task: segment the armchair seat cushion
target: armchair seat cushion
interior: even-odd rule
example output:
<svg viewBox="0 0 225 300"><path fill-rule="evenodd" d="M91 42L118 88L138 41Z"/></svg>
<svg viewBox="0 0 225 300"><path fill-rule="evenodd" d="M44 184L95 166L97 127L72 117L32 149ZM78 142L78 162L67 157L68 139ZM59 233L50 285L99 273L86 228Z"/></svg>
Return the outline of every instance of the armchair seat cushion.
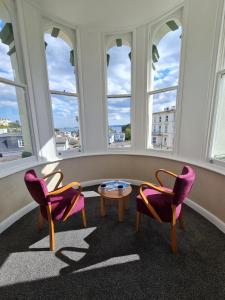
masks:
<svg viewBox="0 0 225 300"><path fill-rule="evenodd" d="M173 198L172 196L169 196L155 190L146 188L148 189L143 190L146 197L154 208L157 213L163 222L171 222L172 218L172 210L171 206ZM142 199L140 193L137 197L136 202L137 211L141 213L145 214L153 218L154 218ZM176 208L176 218L178 218L180 214L181 208L181 204L179 204ZM166 189L167 191L172 192L172 190L168 189Z"/></svg>
<svg viewBox="0 0 225 300"><path fill-rule="evenodd" d="M51 202L52 216L53 220L62 220L62 218L66 209L67 209L71 206L71 202L73 201L74 196L76 196L78 192L76 189L71 188L67 190L59 194L60 195L49 196L48 200ZM83 194L80 194L79 199L77 203L73 208L70 214L71 215L72 215L84 208L84 198ZM46 206L41 206L41 213L44 218L47 219L47 211L45 207Z"/></svg>

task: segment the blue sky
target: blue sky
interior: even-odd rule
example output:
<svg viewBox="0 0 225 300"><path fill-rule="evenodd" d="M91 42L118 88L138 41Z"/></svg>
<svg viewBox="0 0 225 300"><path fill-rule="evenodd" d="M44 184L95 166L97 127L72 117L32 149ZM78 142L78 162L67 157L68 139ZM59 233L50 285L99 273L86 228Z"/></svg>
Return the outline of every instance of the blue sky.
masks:
<svg viewBox="0 0 225 300"><path fill-rule="evenodd" d="M48 72L49 84L49 88L52 90L64 91L74 93L76 93L77 89L76 84L76 73L74 68L70 62L70 52L72 49L69 45L60 38L54 38L49 34L45 34L45 40L48 44L46 50L46 57ZM76 120L76 118L79 114L78 101L77 97L71 97L60 95L51 95L53 115L54 124L55 128L62 128L79 127L79 124Z"/></svg>
<svg viewBox="0 0 225 300"><path fill-rule="evenodd" d="M15 87L7 85L0 83L0 118L6 118L12 121L20 121L18 105L16 97L16 92ZM14 72L12 68L10 57L6 54L9 50L8 46L2 43L0 43L0 77L2 77L10 80L14 80ZM0 21L0 30L4 27L5 23L1 20Z"/></svg>
<svg viewBox="0 0 225 300"><path fill-rule="evenodd" d="M130 94L131 92L131 62L129 56L131 49L130 47L124 45L120 47L113 47L107 52L110 56L109 64L107 70L107 95ZM130 123L130 98L113 98L108 100L108 124L112 126L113 125L124 125Z"/></svg>
<svg viewBox="0 0 225 300"><path fill-rule="evenodd" d="M49 82L50 89L76 93L77 89L76 84L76 72L70 63L70 55L71 47L60 38L54 38L49 34L45 34L45 40L48 44L46 50L46 54ZM155 64L156 70L152 88L157 89L177 84L178 81L180 42L181 29L168 33L157 45L160 56L159 61ZM130 48L126 46L114 47L107 52L110 54L110 62L107 71L107 90L108 94L129 94L131 91L131 63L129 57ZM52 104L54 123L55 128L73 127L77 126L76 117L78 114L78 102L77 98L56 95L52 95ZM130 123L130 98L114 99L108 99L108 115L109 125L121 125ZM0 94L0 118L3 117L13 120L11 121L19 120L18 107L16 100L15 89L5 85L1 85ZM14 73L12 69L10 58L6 53L8 52L8 46L0 43L0 76L12 80L14 79ZM153 98L153 111L159 111L168 106L175 105L176 95L176 91L155 95ZM0 30L5 24L0 20Z"/></svg>

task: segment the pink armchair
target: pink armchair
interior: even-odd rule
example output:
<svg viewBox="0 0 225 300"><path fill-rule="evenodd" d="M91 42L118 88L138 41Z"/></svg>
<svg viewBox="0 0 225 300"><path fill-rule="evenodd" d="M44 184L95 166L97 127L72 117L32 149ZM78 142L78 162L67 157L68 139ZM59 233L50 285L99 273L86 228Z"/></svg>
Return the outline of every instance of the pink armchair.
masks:
<svg viewBox="0 0 225 300"><path fill-rule="evenodd" d="M53 251L55 247L54 230L54 221L65 221L69 217L75 214L80 211L82 212L82 218L84 227L86 227L86 219L84 197L81 192L82 188L78 182L72 182L67 185L60 187L59 186L63 179L63 174L59 171L51 173L42 178L38 178L34 170L30 170L25 173L24 180L27 187L30 193L33 198L40 206L40 213L39 217L38 224L39 229L43 228L44 220L48 220L49 226L50 250ZM47 186L45 180L49 177L54 175L59 173L60 177L53 191L48 192ZM79 189L74 189L75 185Z"/></svg>
<svg viewBox="0 0 225 300"><path fill-rule="evenodd" d="M159 186L146 182L143 183L140 187L140 193L137 197L136 202L137 215L136 220L136 231L139 231L140 220L142 214L148 215L150 217L156 219L159 223L167 222L171 223L171 243L172 251L175 252L177 251L176 233L176 221L179 220L181 227L184 228L182 209L183 202L187 198L195 179L195 173L193 169L188 166L184 166L181 175L177 175L173 173L163 169L159 169L156 173L156 178L159 182ZM173 189L165 188L159 176L160 171L176 178L175 183Z"/></svg>

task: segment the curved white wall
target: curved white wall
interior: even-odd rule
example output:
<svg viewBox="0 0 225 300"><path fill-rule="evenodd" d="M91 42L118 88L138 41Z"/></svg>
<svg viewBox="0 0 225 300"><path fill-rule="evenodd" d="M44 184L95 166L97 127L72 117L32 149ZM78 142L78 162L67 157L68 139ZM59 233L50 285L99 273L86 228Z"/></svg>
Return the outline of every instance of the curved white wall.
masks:
<svg viewBox="0 0 225 300"><path fill-rule="evenodd" d="M133 128L134 144L129 154L125 155L113 154L105 156L95 156L66 159L52 164L49 162L57 160L53 139L53 128L44 53L43 34L44 22L42 11L37 9L26 0L18 2L19 25L24 53L24 59L28 85L32 106L32 117L38 154L38 158L35 164L40 165L37 169L40 173L46 173L52 168L61 168L66 176L65 181L74 179L85 181L104 178L119 177L149 181L153 180L153 171L161 167L170 169L179 172L183 164L170 159L193 162L191 164L204 166L206 168L196 167L197 175L196 183L192 193L191 199L224 221L225 201L222 192L225 181L225 176L205 169L211 166L207 159L207 153L210 111L213 94L213 88L223 0L206 0L202 1L190 0L184 0L183 51L181 65L180 111L177 130L178 144L173 154L164 154L166 158L155 158L143 155L149 152L145 149L146 141L146 71L148 32L148 24L128 29L133 32L134 42L134 62L135 66L134 91L134 107ZM79 78L82 87L81 94L83 140L84 152L88 154L107 153L106 130L105 122L103 73L104 67L103 54L103 42L104 30L100 30L86 27L77 27L78 46ZM0 179L1 204L0 220L4 220L11 214L29 203L31 200L23 184L23 171ZM225 174L225 169L220 169L221 173ZM143 153L137 157L134 153Z"/></svg>
<svg viewBox="0 0 225 300"><path fill-rule="evenodd" d="M140 181L145 181L156 182L154 172L159 168L164 168L179 174L183 168L184 162L180 162L163 158L152 157L143 155L120 155L111 154L107 155L96 155L86 156L62 160L57 162L41 165L35 168L40 177L56 170L62 170L65 176L63 183L65 184L75 180L82 183L98 180L113 178L122 178ZM224 176L197 166L191 166L195 169L196 175L196 180L189 198L193 201L225 223L225 217L224 213L225 209L224 194ZM1 199L0 222L2 221L22 207L30 203L32 200L23 182L24 171L4 178L0 180ZM173 179L165 175L163 182L168 186L173 186ZM49 190L51 190L51 186L54 182L54 179L48 183Z"/></svg>

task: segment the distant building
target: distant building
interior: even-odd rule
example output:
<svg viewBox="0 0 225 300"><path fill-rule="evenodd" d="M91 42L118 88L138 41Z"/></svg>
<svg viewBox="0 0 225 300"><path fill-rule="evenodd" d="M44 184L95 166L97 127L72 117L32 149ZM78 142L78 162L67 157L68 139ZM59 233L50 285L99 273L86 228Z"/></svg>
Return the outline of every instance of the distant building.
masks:
<svg viewBox="0 0 225 300"><path fill-rule="evenodd" d="M108 136L108 143L110 144L114 143L114 133L110 133Z"/></svg>
<svg viewBox="0 0 225 300"><path fill-rule="evenodd" d="M120 142L125 142L125 133L119 132L113 132L115 133L110 133L108 137L108 143L110 144Z"/></svg>
<svg viewBox="0 0 225 300"><path fill-rule="evenodd" d="M0 153L4 155L4 153L17 152L23 151L24 145L23 137L21 133L6 133L0 135Z"/></svg>
<svg viewBox="0 0 225 300"><path fill-rule="evenodd" d="M162 111L153 113L152 126L152 142L153 148L168 150L172 150L174 142L175 130L175 114L176 110L175 106L171 106L173 107L167 107Z"/></svg>
<svg viewBox="0 0 225 300"><path fill-rule="evenodd" d="M8 129L6 128L0 128L0 136L2 134L6 134L8 131Z"/></svg>
<svg viewBox="0 0 225 300"><path fill-rule="evenodd" d="M69 142L67 137L57 136L55 138L56 143L56 147L58 151L64 151L69 149Z"/></svg>
<svg viewBox="0 0 225 300"><path fill-rule="evenodd" d="M119 132L121 133L114 133L114 141L117 142L124 142L125 140L125 133Z"/></svg>

